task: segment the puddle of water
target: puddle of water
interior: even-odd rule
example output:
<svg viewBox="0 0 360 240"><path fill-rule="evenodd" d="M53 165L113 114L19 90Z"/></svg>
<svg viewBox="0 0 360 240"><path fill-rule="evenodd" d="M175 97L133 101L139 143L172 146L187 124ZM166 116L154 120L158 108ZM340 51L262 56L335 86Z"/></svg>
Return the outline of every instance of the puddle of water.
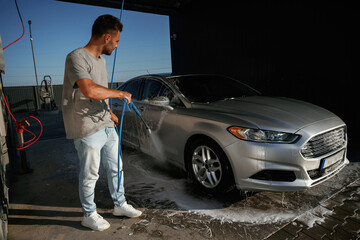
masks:
<svg viewBox="0 0 360 240"><path fill-rule="evenodd" d="M353 168L349 167L343 170L338 176L331 179L324 183L304 191L294 192L263 192L254 194L248 193L241 195L239 191L234 191L219 197L200 192L195 189L192 182L183 171L161 160L157 160L135 151L127 153L125 157L125 173L127 173L127 177L125 181L127 194L136 201L140 207L151 209L168 209L180 211L186 211L190 213L205 216L225 222L239 222L253 224L264 224L279 223L292 220L305 213L301 219L305 225L312 226L314 222L319 221L323 218L332 213L328 212L322 212L316 208L320 202L326 200L348 182L352 180L347 176L353 176L355 171L359 175L360 166ZM308 211L315 209L313 213Z"/></svg>

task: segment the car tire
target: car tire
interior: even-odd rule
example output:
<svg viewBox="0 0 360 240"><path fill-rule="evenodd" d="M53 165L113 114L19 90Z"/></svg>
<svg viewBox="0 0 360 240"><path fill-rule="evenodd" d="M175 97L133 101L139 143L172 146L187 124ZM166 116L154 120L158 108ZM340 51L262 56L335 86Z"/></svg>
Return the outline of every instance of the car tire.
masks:
<svg viewBox="0 0 360 240"><path fill-rule="evenodd" d="M200 138L193 140L190 145L186 154L186 159L187 169L190 175L190 176L198 187L207 192L210 193L218 194L226 192L230 190L234 187L234 180L232 171L228 160L225 154L221 148L217 143L210 139L206 138Z"/></svg>

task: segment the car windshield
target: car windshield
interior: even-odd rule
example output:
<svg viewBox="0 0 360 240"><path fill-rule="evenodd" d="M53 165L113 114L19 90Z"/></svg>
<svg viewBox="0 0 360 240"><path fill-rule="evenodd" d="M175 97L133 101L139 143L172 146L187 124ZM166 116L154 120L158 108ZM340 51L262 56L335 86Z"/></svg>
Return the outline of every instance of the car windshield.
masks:
<svg viewBox="0 0 360 240"><path fill-rule="evenodd" d="M187 99L192 102L206 103L235 98L240 97L259 95L260 93L246 85L237 80L230 78L222 76L200 76L186 76L174 77L170 79L170 80Z"/></svg>

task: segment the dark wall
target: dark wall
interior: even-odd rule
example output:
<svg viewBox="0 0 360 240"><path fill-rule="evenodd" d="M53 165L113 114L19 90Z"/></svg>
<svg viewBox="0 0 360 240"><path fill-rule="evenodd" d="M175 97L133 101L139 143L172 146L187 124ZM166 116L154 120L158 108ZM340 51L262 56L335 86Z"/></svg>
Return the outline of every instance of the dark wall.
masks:
<svg viewBox="0 0 360 240"><path fill-rule="evenodd" d="M357 141L356 133L360 133L359 123L360 117L356 106L359 101L355 84L355 62L355 32L359 28L355 22L355 5L344 1L300 1L288 0L285 1L192 1L191 5L178 11L176 15L170 16L170 30L172 37L171 44L172 50L172 65L174 74L187 73L214 73L228 75L239 79L249 84L267 95L284 96L304 100L321 106L337 114L348 124L349 140Z"/></svg>

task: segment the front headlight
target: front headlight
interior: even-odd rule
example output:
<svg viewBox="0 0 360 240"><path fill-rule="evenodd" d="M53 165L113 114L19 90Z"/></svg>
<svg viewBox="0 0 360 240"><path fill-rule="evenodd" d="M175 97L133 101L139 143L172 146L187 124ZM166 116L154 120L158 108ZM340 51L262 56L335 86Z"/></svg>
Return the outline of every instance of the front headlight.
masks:
<svg viewBox="0 0 360 240"><path fill-rule="evenodd" d="M243 140L259 142L278 143L291 143L298 139L299 135L295 134L282 132L265 130L248 128L234 126L228 128L228 131L235 136Z"/></svg>

